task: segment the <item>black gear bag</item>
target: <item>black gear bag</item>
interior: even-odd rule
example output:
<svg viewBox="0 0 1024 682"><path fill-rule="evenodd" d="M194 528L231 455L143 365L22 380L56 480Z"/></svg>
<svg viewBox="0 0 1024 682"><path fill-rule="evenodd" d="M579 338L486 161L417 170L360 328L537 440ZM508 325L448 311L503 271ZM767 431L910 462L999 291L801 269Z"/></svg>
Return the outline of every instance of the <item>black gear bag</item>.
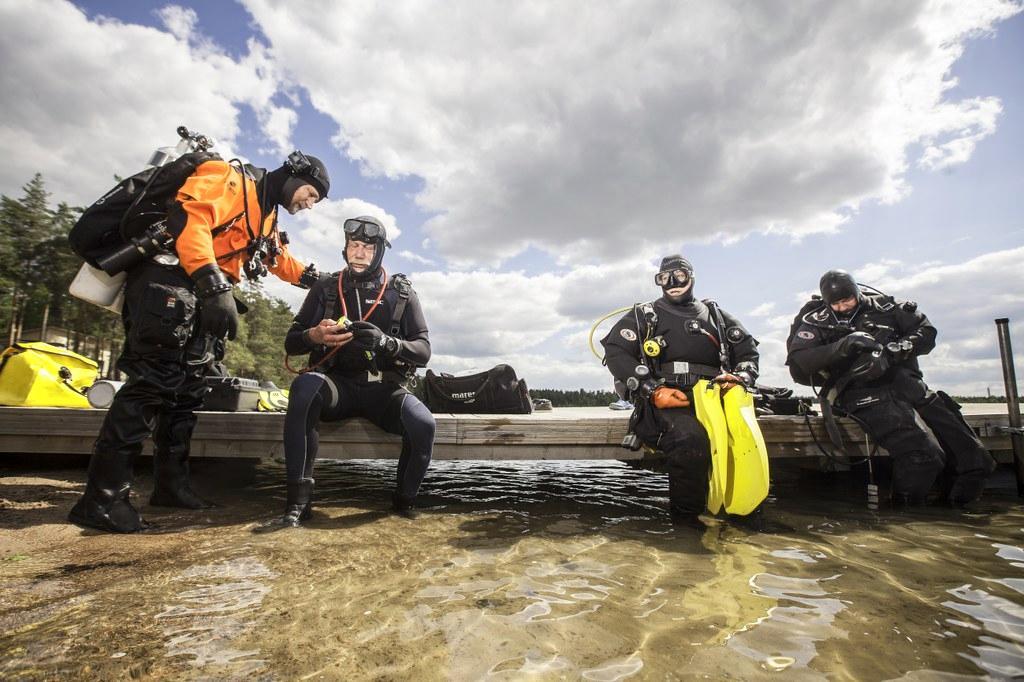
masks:
<svg viewBox="0 0 1024 682"><path fill-rule="evenodd" d="M432 413L525 414L532 413L532 404L525 380L518 379L513 368L505 364L500 364L489 370L468 376L456 377L446 373L436 374L428 369L425 378L425 402Z"/></svg>
<svg viewBox="0 0 1024 682"><path fill-rule="evenodd" d="M165 165L145 169L123 180L85 210L71 230L68 237L72 250L93 267L99 267L98 260L124 246L130 238L139 236L155 223L166 218L170 207L185 180L194 173L197 167L208 160L221 158L213 152L190 152Z"/></svg>

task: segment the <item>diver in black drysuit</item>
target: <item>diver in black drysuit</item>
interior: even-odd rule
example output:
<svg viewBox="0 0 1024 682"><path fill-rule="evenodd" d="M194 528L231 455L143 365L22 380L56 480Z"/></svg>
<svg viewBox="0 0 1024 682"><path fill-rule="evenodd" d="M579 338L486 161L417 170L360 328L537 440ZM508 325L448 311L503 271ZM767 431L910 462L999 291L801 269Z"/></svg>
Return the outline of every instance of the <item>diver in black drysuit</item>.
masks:
<svg viewBox="0 0 1024 682"><path fill-rule="evenodd" d="M224 356L225 337L234 338L241 309L232 294L231 281L237 281L248 251L223 253L227 241L212 240L211 231L247 230L249 216L233 213L232 194L225 187L242 177L220 159L204 161L184 185L191 193L186 201L183 188L169 207L168 223L177 238L174 248L178 257L170 259L162 255L144 260L127 271L122 317L125 341L116 367L128 377L112 402L94 444L85 491L68 513L72 523L109 532L133 533L147 526L129 499L136 461L150 435L154 443L154 486L150 505L199 510L215 506L195 493L189 481L191 437L208 388L203 376L213 374ZM276 206L288 206L299 188L307 185L326 197L330 183L323 163L314 157L303 157L313 165L298 172L287 164L263 175L258 182L248 178L244 181L259 200L259 214L252 219L258 225L264 215L276 215ZM283 250L280 264L290 266L288 272L274 271L281 278L299 284L303 266ZM180 261L184 252L208 258L211 263L190 271ZM200 217L217 216L228 210L234 221L218 226L206 224ZM228 173L216 181L196 181L204 168Z"/></svg>
<svg viewBox="0 0 1024 682"><path fill-rule="evenodd" d="M313 468L318 446L319 421L335 421L353 417L364 417L385 431L404 437L392 507L399 514L414 518L413 503L431 460L436 421L426 406L403 386L410 375L428 362L431 352L427 327L418 298L404 275L396 275L386 282L381 262L388 244L384 227L373 217L361 217L345 221L346 257L349 267L312 287L286 336L285 348L288 355L310 354L310 370L298 376L291 385L284 434L287 475L287 500L285 514L277 525L296 526L310 517L314 482ZM339 320L343 315L352 321L352 338L331 355L331 347L315 343L323 320ZM357 270L348 252L359 245L374 244L373 260L365 270ZM343 297L337 296L340 277Z"/></svg>
<svg viewBox="0 0 1024 682"><path fill-rule="evenodd" d="M709 435L694 413L692 388L702 378L752 386L758 374L757 342L737 319L710 301L700 301L693 297L693 267L678 254L664 258L655 282L665 291L662 297L650 303L636 306L622 317L601 341L605 351L605 362L616 380L624 383L635 376L637 365L646 365L651 372L631 394L636 407L631 422L632 430L646 445L665 453L669 479L670 512L675 521L699 525L697 517L706 509L711 452ZM688 405L665 408L659 407L655 395L661 386L680 389L686 396ZM656 340L660 350L656 356L645 355L642 346L645 340ZM720 339L723 335L727 358L722 359Z"/></svg>
<svg viewBox="0 0 1024 682"><path fill-rule="evenodd" d="M945 467L952 482L944 492L947 501L958 507L980 498L987 476L995 469L995 461L961 415L960 406L944 392L932 392L925 383L916 357L934 349L937 332L913 302L898 302L888 296L864 294L849 273L833 269L820 278L821 295L805 304L794 320L787 343L789 367L796 382L821 388L822 400L832 400L838 408L860 423L870 437L893 457L892 497L895 505L922 504L933 484ZM934 434L934 438L916 422L915 411Z"/></svg>

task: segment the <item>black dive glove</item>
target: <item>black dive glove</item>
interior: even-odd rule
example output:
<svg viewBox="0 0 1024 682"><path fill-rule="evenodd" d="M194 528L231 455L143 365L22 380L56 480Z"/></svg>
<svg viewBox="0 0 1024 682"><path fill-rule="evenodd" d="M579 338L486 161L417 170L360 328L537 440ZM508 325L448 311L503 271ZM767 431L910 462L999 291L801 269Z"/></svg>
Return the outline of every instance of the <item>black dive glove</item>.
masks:
<svg viewBox="0 0 1024 682"><path fill-rule="evenodd" d="M208 264L195 271L191 276L195 284L195 292L200 299L199 322L201 331L219 339L227 337L230 341L236 338L238 327L238 309L232 293L233 286L216 264Z"/></svg>
<svg viewBox="0 0 1024 682"><path fill-rule="evenodd" d="M308 290L322 279L329 278L330 274L320 274L315 265L311 263L305 268L301 274L298 282L292 284L299 288Z"/></svg>
<svg viewBox="0 0 1024 682"><path fill-rule="evenodd" d="M846 356L852 356L864 351L871 351L878 350L881 346L871 335L865 332L857 331L849 334L841 340L838 349L839 353Z"/></svg>
<svg viewBox="0 0 1024 682"><path fill-rule="evenodd" d="M350 345L357 350L370 351L391 358L395 358L399 352L400 346L399 340L386 334L374 324L366 321L354 321L347 329L354 334Z"/></svg>

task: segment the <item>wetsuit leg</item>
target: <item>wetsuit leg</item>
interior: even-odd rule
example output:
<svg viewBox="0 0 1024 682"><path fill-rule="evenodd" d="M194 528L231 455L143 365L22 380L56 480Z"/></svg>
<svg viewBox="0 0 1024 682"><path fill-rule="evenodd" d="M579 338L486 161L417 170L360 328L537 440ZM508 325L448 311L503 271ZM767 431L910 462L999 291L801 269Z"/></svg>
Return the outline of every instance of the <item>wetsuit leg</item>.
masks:
<svg viewBox="0 0 1024 682"><path fill-rule="evenodd" d="M960 405L945 393L931 391L921 379L909 373L901 372L894 384L897 395L912 404L918 413L932 431L946 455L948 468L953 476L953 482L949 492L949 501L958 506L977 500L983 492L986 478L997 467L994 459L962 416Z"/></svg>
<svg viewBox="0 0 1024 682"><path fill-rule="evenodd" d="M400 420L405 432L403 440L403 452L400 461L396 489L396 497L400 502L410 504L415 499L432 458L432 451L436 429L436 421L426 406L413 395L407 394L402 399Z"/></svg>
<svg viewBox="0 0 1024 682"><path fill-rule="evenodd" d="M662 410L655 408L660 418L669 428L663 432L658 447L665 454L669 480L670 511L675 518L694 518L706 509L708 489L708 477L711 460L710 439L691 407Z"/></svg>
<svg viewBox="0 0 1024 682"><path fill-rule="evenodd" d="M435 419L426 406L417 398L401 387L386 384L366 391L370 397L361 408L361 414L387 432L403 436L403 447L399 462L394 501L399 512L412 506L431 461L436 427Z"/></svg>
<svg viewBox="0 0 1024 682"><path fill-rule="evenodd" d="M896 503L922 504L939 473L943 468L945 460L942 450L932 437L917 423L914 409L908 402L896 398L887 386L868 388L853 388L845 390L838 402L840 407L858 421L876 443L887 450L893 459L893 498Z"/></svg>
<svg viewBox="0 0 1024 682"><path fill-rule="evenodd" d="M323 374L311 372L297 376L291 386L284 430L284 444L286 464L286 508L283 516L265 527L271 529L275 528L296 527L312 516L313 471L318 449L318 427L322 419L332 421L345 417L355 402L345 381L332 379Z"/></svg>
<svg viewBox="0 0 1024 682"><path fill-rule="evenodd" d="M289 398L284 430L284 447L288 482L294 483L304 479L311 479L318 448L318 427L322 418L338 419L343 408L338 384L321 373L310 372L297 376L289 389Z"/></svg>

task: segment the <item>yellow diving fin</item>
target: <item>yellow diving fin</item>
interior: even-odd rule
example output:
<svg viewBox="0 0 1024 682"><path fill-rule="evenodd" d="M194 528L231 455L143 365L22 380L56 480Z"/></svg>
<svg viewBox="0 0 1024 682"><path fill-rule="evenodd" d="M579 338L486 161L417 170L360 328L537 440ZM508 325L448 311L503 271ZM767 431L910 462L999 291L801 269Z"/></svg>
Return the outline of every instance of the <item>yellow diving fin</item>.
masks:
<svg viewBox="0 0 1024 682"><path fill-rule="evenodd" d="M766 446L756 418L753 396L740 386L735 386L724 394L722 402L728 435L728 470L726 479L724 503L725 511L730 514L747 515L754 511L767 496L769 488L769 466Z"/></svg>
<svg viewBox="0 0 1024 682"><path fill-rule="evenodd" d="M709 490L707 503L708 509L712 514L718 513L725 503L726 495L728 443L727 425L719 385L710 383L706 380L702 380L693 386L694 407L697 417L707 432L711 447L711 467L709 473Z"/></svg>
<svg viewBox="0 0 1024 682"><path fill-rule="evenodd" d="M283 412L287 411L289 393L288 389L278 389L274 390L259 390L258 411L265 412Z"/></svg>

